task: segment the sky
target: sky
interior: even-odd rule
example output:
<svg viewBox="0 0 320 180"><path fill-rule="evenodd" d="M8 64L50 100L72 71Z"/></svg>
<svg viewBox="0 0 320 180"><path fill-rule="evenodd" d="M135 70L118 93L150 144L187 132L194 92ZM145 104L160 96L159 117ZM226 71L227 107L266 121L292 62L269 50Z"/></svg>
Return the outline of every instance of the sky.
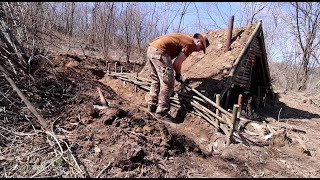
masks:
<svg viewBox="0 0 320 180"><path fill-rule="evenodd" d="M183 18L183 22L180 27L183 32L188 33L192 33L200 31L205 31L215 29L223 29L227 28L228 23L230 16L235 16L234 21L234 26L240 25L240 15L234 12L239 12L240 4L239 2L177 2L173 2L175 3L169 2L157 2L157 7L162 8L166 7L166 9L170 8L171 14L166 14L164 18L170 19L174 19L173 25L170 29L172 32L176 30L180 21L181 14L176 14L177 11L181 10L186 7L187 8L187 12ZM155 2L149 2L153 7ZM199 21L201 23L199 26Z"/></svg>

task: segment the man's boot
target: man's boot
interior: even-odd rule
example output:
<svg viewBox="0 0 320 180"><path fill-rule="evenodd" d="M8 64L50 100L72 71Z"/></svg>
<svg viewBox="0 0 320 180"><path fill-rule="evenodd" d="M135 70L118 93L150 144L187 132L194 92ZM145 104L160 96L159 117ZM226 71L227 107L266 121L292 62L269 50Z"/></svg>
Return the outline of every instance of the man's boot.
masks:
<svg viewBox="0 0 320 180"><path fill-rule="evenodd" d="M155 118L156 116L159 120L160 119L170 122L175 122L175 119L167 112L163 112L159 113L155 113Z"/></svg>

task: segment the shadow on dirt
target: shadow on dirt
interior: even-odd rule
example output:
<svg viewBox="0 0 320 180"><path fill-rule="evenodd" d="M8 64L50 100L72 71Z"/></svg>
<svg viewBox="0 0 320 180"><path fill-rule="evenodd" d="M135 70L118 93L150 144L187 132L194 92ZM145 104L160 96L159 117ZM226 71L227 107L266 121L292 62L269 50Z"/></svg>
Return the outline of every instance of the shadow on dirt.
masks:
<svg viewBox="0 0 320 180"><path fill-rule="evenodd" d="M265 107L260 107L256 111L257 114L266 118L262 120L264 120L268 117L281 120L282 119L307 119L320 118L320 114L316 114L306 111L287 106L286 104L280 101L277 101L279 98L279 94L275 93L274 95L276 100L273 106L271 102L266 103ZM225 83L222 79L221 81L213 79L201 78L190 78L185 81L187 84L195 82L202 82L195 89L207 97L215 102L215 95L221 93L222 85ZM179 121L182 123L186 113L186 109L193 109L191 104L179 97L180 102L183 102L185 107L180 108L178 115ZM231 98L230 101L234 101L235 104L238 99L236 98ZM210 105L201 103L211 110ZM196 95L193 91L186 93L192 95Z"/></svg>
<svg viewBox="0 0 320 180"><path fill-rule="evenodd" d="M268 104L263 108L258 109L257 113L261 116L266 117L271 117L277 120L282 121L289 119L307 119L320 118L320 114L316 114L306 111L287 106L286 104L280 101L276 101L274 105ZM275 93L276 99L278 99L279 94Z"/></svg>

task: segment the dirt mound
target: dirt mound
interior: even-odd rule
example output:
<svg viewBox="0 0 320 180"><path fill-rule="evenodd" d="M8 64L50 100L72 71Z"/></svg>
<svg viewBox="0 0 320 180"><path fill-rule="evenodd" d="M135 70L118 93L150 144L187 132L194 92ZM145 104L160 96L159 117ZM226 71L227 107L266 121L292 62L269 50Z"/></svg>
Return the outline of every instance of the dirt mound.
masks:
<svg viewBox="0 0 320 180"><path fill-rule="evenodd" d="M45 147L43 151L29 154L28 159L35 164L30 165L32 170L27 170L28 166L18 166L19 172L23 172L23 175L15 171L5 174L9 177L14 176L32 177L37 175L48 176L57 176L50 172L62 171L67 172L57 177L138 177L188 177L187 171L181 172L181 164L190 165L191 161L186 164L184 158L173 163L174 158L183 157L187 154L197 157L204 157L208 156L192 139L187 136L167 127L164 123L158 121L146 111L142 104L144 93L140 91L140 95L135 95L130 89L124 88L122 83L115 79L110 79L106 82L102 77L106 67L105 63L102 59L90 58L67 54L52 54L52 64L46 61L39 65L33 74L36 89L30 99L40 109L42 114L51 125L52 131L62 140L68 142L71 150L84 174L80 176L72 173L74 169L70 160L64 158L53 161L55 165L51 171L41 171L35 167L44 166L54 158L55 146L47 146L45 135L38 138L32 138L26 137L23 142L16 145L25 147L20 151L8 153L12 149L3 142L4 146L2 152L8 154L0 157L1 166L7 169L14 165L14 160L9 156L19 156L25 150L37 152L36 146ZM93 105L101 105L97 88L99 87L109 106L105 109L96 109ZM25 131L32 131L33 126L29 126ZM25 90L32 92L33 85ZM10 137L10 133L4 133ZM172 166L166 166L172 162ZM62 149L67 149L64 145Z"/></svg>

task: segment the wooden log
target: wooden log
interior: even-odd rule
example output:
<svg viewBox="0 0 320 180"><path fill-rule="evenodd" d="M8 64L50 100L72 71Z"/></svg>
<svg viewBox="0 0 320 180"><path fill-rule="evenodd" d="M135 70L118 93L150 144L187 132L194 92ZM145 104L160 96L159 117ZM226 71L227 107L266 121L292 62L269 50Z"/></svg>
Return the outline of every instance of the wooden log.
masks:
<svg viewBox="0 0 320 180"><path fill-rule="evenodd" d="M196 107L199 107L197 106L201 107L201 110L203 110L219 120L221 122L226 124L230 126L231 125L230 121L226 121L220 117L218 116L207 108L201 105L196 101L192 100L191 103L193 105Z"/></svg>
<svg viewBox="0 0 320 180"><path fill-rule="evenodd" d="M249 82L250 81L250 77L243 75L237 75L235 79L238 79L242 81L246 81Z"/></svg>
<svg viewBox="0 0 320 180"><path fill-rule="evenodd" d="M248 73L252 72L251 71L251 66L246 66L248 67L240 67L239 72Z"/></svg>
<svg viewBox="0 0 320 180"><path fill-rule="evenodd" d="M241 84L248 84L246 85L250 84L249 81L244 80L236 78L235 77L234 82L237 82Z"/></svg>
<svg viewBox="0 0 320 180"><path fill-rule="evenodd" d="M196 96L190 95L183 93L177 92L177 94L178 94L185 97L194 99L195 100L202 102L206 102L206 101Z"/></svg>
<svg viewBox="0 0 320 180"><path fill-rule="evenodd" d="M119 76L131 78L136 78L134 73L119 73L111 72L111 73L107 75L112 76ZM138 76L138 80L143 81L150 83L152 82L148 79L143 78L139 77Z"/></svg>
<svg viewBox="0 0 320 180"><path fill-rule="evenodd" d="M151 82L146 81L142 80L138 77L123 75L118 74L117 76L116 74L116 77L122 80L129 81L133 82L138 84L151 85Z"/></svg>
<svg viewBox="0 0 320 180"><path fill-rule="evenodd" d="M212 120L214 118L207 114L206 113L202 108L204 107L198 106L193 106L194 103L190 102L190 104L196 113L203 118L212 125L219 129L219 125L218 122L220 121L216 121ZM171 97L170 100L172 100L172 102L174 102L178 104L180 104L180 101L177 99ZM182 101L188 101L187 99L183 99ZM181 105L177 106L177 105L174 106L182 108L181 107ZM190 111L189 109L185 108L185 109Z"/></svg>
<svg viewBox="0 0 320 180"><path fill-rule="evenodd" d="M99 95L100 101L102 106L108 106L108 105L101 91L101 88L99 87L97 87L97 91Z"/></svg>
<svg viewBox="0 0 320 180"><path fill-rule="evenodd" d="M203 95L195 89L190 87L191 86L189 86L185 84L185 87L190 90L194 92L202 98L207 102L214 106L214 107L218 109L222 112L226 114L231 117L232 117L232 115L220 106L219 106L211 100L205 96Z"/></svg>
<svg viewBox="0 0 320 180"><path fill-rule="evenodd" d="M214 113L204 106L202 105L198 102L192 99L184 98L181 99L185 101L188 103L193 106L194 109L198 109L203 112L209 113L212 116L219 120L219 121L228 125L230 125L230 122L226 121L220 117L218 116ZM169 98L171 99L174 97Z"/></svg>
<svg viewBox="0 0 320 180"><path fill-rule="evenodd" d="M149 83L148 83L141 81L133 79L129 79L125 77L118 77L119 79L129 82L134 83L136 85L145 85L149 86L151 84Z"/></svg>

